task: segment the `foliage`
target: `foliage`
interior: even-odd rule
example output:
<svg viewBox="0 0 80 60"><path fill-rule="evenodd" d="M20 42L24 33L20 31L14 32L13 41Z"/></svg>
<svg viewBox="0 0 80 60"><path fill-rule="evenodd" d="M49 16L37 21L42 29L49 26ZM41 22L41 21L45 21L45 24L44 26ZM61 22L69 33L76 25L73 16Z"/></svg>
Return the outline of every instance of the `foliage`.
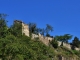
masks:
<svg viewBox="0 0 80 60"><path fill-rule="evenodd" d="M12 23L14 24L9 28L9 30L11 33L12 34L15 36L19 37L22 36L22 24L17 22Z"/></svg>
<svg viewBox="0 0 80 60"><path fill-rule="evenodd" d="M47 24L46 25L46 30L45 28L46 32L46 36L49 36L49 31L53 31L53 27L51 25Z"/></svg>
<svg viewBox="0 0 80 60"><path fill-rule="evenodd" d="M75 49L75 47L78 47L79 49L80 45L80 42L78 38L76 37L75 36L73 42L72 40L72 45L74 48L73 49Z"/></svg>
<svg viewBox="0 0 80 60"><path fill-rule="evenodd" d="M54 38L60 41L62 41L61 46L63 46L63 42L64 42L68 43L68 39L69 41L72 37L72 35L68 34L64 34L66 35L61 36L63 35L59 36L57 36Z"/></svg>
<svg viewBox="0 0 80 60"><path fill-rule="evenodd" d="M56 41L54 37L54 40L53 40L50 42L51 44L54 48L58 48L58 44L57 39Z"/></svg>
<svg viewBox="0 0 80 60"><path fill-rule="evenodd" d="M42 28L37 28L37 32L44 36L45 34L45 29L44 28L40 29Z"/></svg>
<svg viewBox="0 0 80 60"><path fill-rule="evenodd" d="M54 49L55 48L59 47L58 46L58 44L55 38L54 43L52 40L51 44L52 44L54 48L49 47L45 45L41 42L40 42L38 38L34 39L36 40L31 40L31 37L28 37L23 34L22 36L22 24L18 23L14 23L10 28L7 26L7 21L6 23L5 16L7 16L3 14L2 16L0 13L0 58L2 58L2 60L51 60L56 54L56 53ZM31 22L30 28L31 34L32 32L37 33L38 32L36 29L36 24L32 24ZM51 27L46 28L50 30L47 30L47 32L52 31L52 27L50 28ZM38 31L40 32L43 34L45 33L44 30L44 28L42 31ZM67 38L64 40L68 40L70 38ZM37 30L41 30L42 29L40 29ZM76 54L78 55L79 54L75 53Z"/></svg>
<svg viewBox="0 0 80 60"><path fill-rule="evenodd" d="M50 52L48 47L43 44L43 43L39 41L38 42L36 38L33 42L33 40L31 40L31 38L21 34L22 31L21 24L17 23L14 23L10 28L6 27L9 29L6 30L5 28L3 31L3 33L5 29L6 31L4 32L7 33L5 37L4 38L0 38L0 55L2 59L3 60L28 60L26 59L31 60L46 60L47 59L52 57L48 57L50 56L47 54L52 54L51 56L53 56L54 53L52 53ZM1 27L3 28L5 27ZM5 23L6 25L6 22Z"/></svg>
<svg viewBox="0 0 80 60"><path fill-rule="evenodd" d="M37 30L36 32L37 28L37 25L34 23L30 23L28 24L29 26L30 36L32 33L36 33L37 35Z"/></svg>
<svg viewBox="0 0 80 60"><path fill-rule="evenodd" d="M78 48L80 48L80 41L78 37L74 37L74 39L71 44L73 46L71 47L73 51L74 49L75 51L76 46Z"/></svg>
<svg viewBox="0 0 80 60"><path fill-rule="evenodd" d="M7 27L6 20L4 19L6 15L4 14L0 14L0 39L2 36L2 38L6 36L8 28L7 30Z"/></svg>

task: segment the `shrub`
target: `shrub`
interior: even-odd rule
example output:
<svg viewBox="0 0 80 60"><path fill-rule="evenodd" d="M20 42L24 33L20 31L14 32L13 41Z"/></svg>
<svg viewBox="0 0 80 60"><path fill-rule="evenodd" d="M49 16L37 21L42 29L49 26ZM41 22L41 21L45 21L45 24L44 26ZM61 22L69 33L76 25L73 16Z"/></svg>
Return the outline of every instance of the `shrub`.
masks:
<svg viewBox="0 0 80 60"><path fill-rule="evenodd" d="M54 48L58 48L58 42L55 40L53 40L50 42L51 44Z"/></svg>

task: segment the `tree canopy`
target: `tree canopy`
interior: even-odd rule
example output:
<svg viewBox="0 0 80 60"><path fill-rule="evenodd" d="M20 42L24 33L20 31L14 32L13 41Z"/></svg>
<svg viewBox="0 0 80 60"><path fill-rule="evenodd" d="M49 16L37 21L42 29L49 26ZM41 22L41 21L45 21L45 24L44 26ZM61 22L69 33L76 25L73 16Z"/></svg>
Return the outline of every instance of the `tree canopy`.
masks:
<svg viewBox="0 0 80 60"><path fill-rule="evenodd" d="M78 47L79 49L80 45L80 41L78 37L74 37L74 41L73 39L72 44L74 47Z"/></svg>
<svg viewBox="0 0 80 60"><path fill-rule="evenodd" d="M63 47L63 42L64 42L68 43L68 39L69 41L72 37L72 35L68 34L64 34L66 35L56 36L55 38L56 40L61 41L62 41L61 47L62 45Z"/></svg>

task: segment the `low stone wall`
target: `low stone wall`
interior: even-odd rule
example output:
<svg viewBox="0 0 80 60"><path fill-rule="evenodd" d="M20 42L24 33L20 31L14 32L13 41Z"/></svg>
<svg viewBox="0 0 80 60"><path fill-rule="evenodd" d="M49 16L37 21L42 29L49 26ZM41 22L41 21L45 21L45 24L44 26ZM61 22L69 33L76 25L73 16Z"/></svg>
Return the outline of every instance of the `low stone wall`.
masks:
<svg viewBox="0 0 80 60"><path fill-rule="evenodd" d="M40 34L36 35L37 34L32 34L32 39L36 38L40 38L38 39L43 42L45 45L49 46L49 42L53 40L53 38L49 37L44 37L44 36Z"/></svg>
<svg viewBox="0 0 80 60"><path fill-rule="evenodd" d="M62 45L61 44L60 40L59 42L58 40L58 46Z"/></svg>
<svg viewBox="0 0 80 60"><path fill-rule="evenodd" d="M77 48L76 46L75 50L80 51L80 48Z"/></svg>
<svg viewBox="0 0 80 60"><path fill-rule="evenodd" d="M71 49L71 45L67 43L63 43L63 46L68 47L66 48Z"/></svg>
<svg viewBox="0 0 80 60"><path fill-rule="evenodd" d="M64 46L69 49L71 50L72 49L70 44L66 43L63 43L63 47ZM75 50L80 51L80 48L75 47ZM62 45L61 44L60 40L59 42L58 40L58 46Z"/></svg>
<svg viewBox="0 0 80 60"><path fill-rule="evenodd" d="M40 35L32 34L32 35L32 39L40 37L38 36Z"/></svg>
<svg viewBox="0 0 80 60"><path fill-rule="evenodd" d="M49 46L50 41L51 41L55 38L48 37L44 37L44 36L40 34L36 35L37 34L32 34L32 39L36 38L40 38L38 39L43 42L45 45ZM71 49L71 45L67 43L63 43L63 47L64 46L69 49ZM62 42L58 41L58 46L60 46ZM80 49L79 48L75 48L75 50L79 51Z"/></svg>
<svg viewBox="0 0 80 60"><path fill-rule="evenodd" d="M24 34L29 37L29 26L26 24L22 23L22 34Z"/></svg>
<svg viewBox="0 0 80 60"><path fill-rule="evenodd" d="M49 46L49 42L50 42L51 38L50 41L49 38L47 37L42 36L44 35L39 35L40 42L41 40L45 45Z"/></svg>

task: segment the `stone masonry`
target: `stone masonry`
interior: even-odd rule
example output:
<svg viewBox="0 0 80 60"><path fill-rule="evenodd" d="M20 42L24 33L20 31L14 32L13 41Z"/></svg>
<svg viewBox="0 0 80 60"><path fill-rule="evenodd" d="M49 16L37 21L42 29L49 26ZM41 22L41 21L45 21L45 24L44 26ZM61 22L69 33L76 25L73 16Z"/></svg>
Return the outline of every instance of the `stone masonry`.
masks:
<svg viewBox="0 0 80 60"><path fill-rule="evenodd" d="M14 23L18 23L22 24L22 36L24 34L29 37L29 26L21 21L19 20L15 20Z"/></svg>
<svg viewBox="0 0 80 60"><path fill-rule="evenodd" d="M32 34L32 39L39 38L39 40L43 42L45 45L49 46L50 41L51 41L55 38L47 37L46 37L42 35L39 33L38 35L34 34ZM29 37L29 26L21 21L17 20L14 21L22 24L22 34L24 34ZM63 47L64 46L69 49L71 49L71 45L66 43L63 43ZM61 44L60 40L59 42L58 40L58 46L62 45ZM80 49L78 48L75 49L79 51Z"/></svg>
<svg viewBox="0 0 80 60"><path fill-rule="evenodd" d="M29 26L26 24L22 23L22 34L24 34L29 37Z"/></svg>

